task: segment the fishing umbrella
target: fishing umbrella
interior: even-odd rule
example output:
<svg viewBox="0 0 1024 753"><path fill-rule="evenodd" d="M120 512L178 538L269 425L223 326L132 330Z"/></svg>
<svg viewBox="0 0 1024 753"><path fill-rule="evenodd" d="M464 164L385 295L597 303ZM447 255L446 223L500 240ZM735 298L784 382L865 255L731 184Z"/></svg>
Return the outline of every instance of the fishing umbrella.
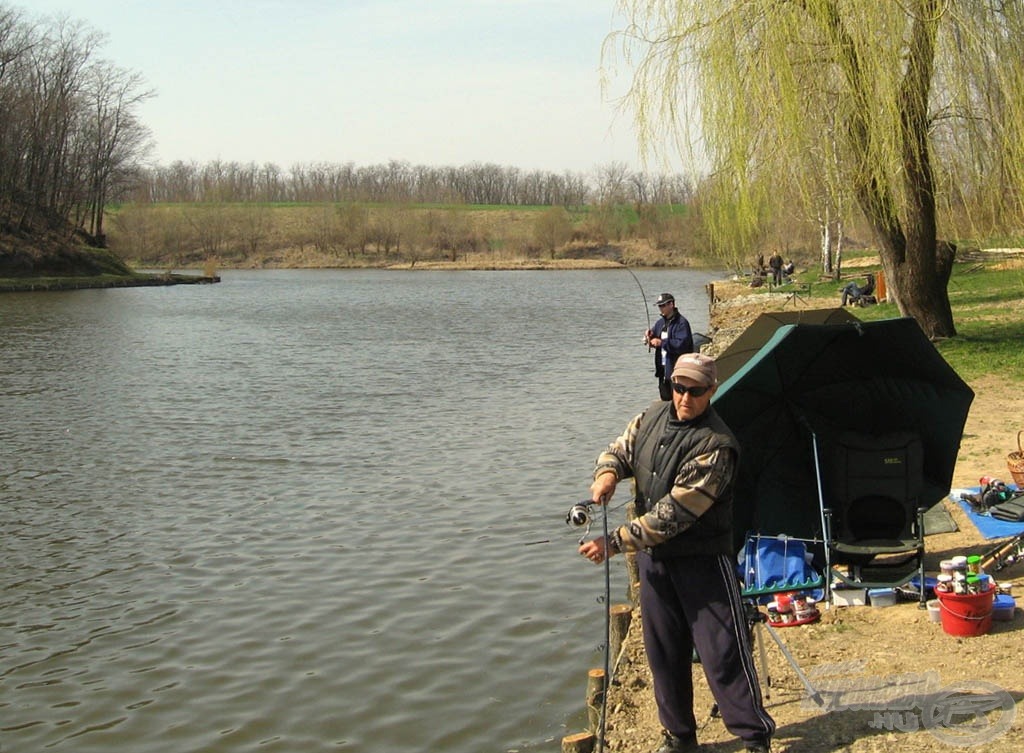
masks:
<svg viewBox="0 0 1024 753"><path fill-rule="evenodd" d="M720 386L712 404L740 441L741 455L735 497L735 548L738 552L748 531L813 539L822 536L819 468L815 456L818 434L835 436L845 430L873 436L908 431L919 435L923 448L923 485L917 503L928 508L948 494L964 426L974 393L941 356L912 318L825 325L803 324L782 326L748 362Z"/></svg>
<svg viewBox="0 0 1024 753"><path fill-rule="evenodd" d="M724 350L716 358L718 378L723 383L744 365L775 333L782 326L790 324L835 324L856 322L860 320L844 308L828 308L801 310L767 312L761 314Z"/></svg>

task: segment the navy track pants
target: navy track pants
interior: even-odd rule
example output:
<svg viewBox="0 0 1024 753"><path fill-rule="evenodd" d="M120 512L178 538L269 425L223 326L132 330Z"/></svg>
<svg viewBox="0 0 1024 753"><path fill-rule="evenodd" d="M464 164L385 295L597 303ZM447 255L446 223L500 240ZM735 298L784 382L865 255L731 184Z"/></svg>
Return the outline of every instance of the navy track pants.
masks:
<svg viewBox="0 0 1024 753"><path fill-rule="evenodd" d="M645 553L638 553L637 558L640 581L640 600L643 634L648 661L653 673L655 697L662 727L680 738L694 738L697 730L693 706L692 656L695 647L726 728L747 743L764 743L775 732L775 723L764 707L751 649L749 630L740 596L735 567L727 556L680 557L656 561Z"/></svg>

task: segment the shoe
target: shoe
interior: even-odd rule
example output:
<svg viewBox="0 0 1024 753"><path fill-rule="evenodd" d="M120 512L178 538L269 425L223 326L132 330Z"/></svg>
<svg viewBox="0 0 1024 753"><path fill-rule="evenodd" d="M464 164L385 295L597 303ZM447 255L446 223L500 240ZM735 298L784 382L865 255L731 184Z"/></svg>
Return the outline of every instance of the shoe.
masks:
<svg viewBox="0 0 1024 753"><path fill-rule="evenodd" d="M678 737L666 731L663 731L664 743L653 753L699 753L703 749L697 742L695 737L687 738Z"/></svg>

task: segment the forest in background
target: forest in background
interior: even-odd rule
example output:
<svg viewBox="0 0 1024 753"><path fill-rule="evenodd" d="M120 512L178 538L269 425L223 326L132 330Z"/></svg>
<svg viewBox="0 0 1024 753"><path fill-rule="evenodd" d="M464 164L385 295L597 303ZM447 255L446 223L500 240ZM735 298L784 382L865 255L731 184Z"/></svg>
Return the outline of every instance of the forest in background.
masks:
<svg viewBox="0 0 1024 753"><path fill-rule="evenodd" d="M112 251L133 265L161 268L201 267L211 261L222 267L374 267L436 261L495 267L516 260L599 259L637 266L689 266L706 256L695 239L700 238L699 217L681 207L621 204L579 208L532 206L525 207L386 203L265 204L251 203L134 204L111 211L109 242Z"/></svg>
<svg viewBox="0 0 1024 753"><path fill-rule="evenodd" d="M800 210L798 201L781 186L773 188L769 202L755 206L756 226L738 243L708 229L723 210L713 204L717 187L713 176L651 175L613 163L586 174L531 171L491 164L436 167L393 161L381 165L240 163L232 162L149 164L150 132L138 117L139 105L152 95L139 75L101 58L102 35L77 21L36 22L0 2L0 276L38 273L44 268L74 269L71 256L79 244L112 250L120 260L156 267L237 266L375 266L440 261L497 266L519 259L600 259L647 266L713 263L736 270L748 270L755 256L777 250L801 264L840 277L842 249L867 245L870 231L854 210L841 214ZM965 207L958 206L941 218L960 246L976 225L958 221ZM1017 246L1018 237L985 241Z"/></svg>
<svg viewBox="0 0 1024 753"><path fill-rule="evenodd" d="M279 264L356 266L479 258L484 264L510 259L589 255L640 264L681 264L713 252L701 230L699 188L685 175L651 175L611 163L588 174L530 171L490 164L436 167L393 161L383 165L299 164L285 168L271 163L177 162L167 166L146 164L151 134L138 117L139 105L152 96L141 77L101 57L102 35L77 21L38 22L0 2L0 274L29 274L40 266L70 269L69 255L77 244L113 250L122 259L161 266L193 266L215 258L221 265L254 266ZM800 236L787 230L787 243Z"/></svg>

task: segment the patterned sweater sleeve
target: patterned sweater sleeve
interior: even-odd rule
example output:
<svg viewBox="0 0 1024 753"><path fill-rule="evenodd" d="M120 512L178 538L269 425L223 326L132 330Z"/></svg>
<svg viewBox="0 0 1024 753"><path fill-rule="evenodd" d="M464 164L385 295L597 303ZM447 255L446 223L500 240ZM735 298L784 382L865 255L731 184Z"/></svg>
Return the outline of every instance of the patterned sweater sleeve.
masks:
<svg viewBox="0 0 1024 753"><path fill-rule="evenodd" d="M609 472L614 473L618 481L633 476L632 458L639 425L644 414L640 413L630 421L622 435L615 439L598 457L593 475L595 479L600 475Z"/></svg>
<svg viewBox="0 0 1024 753"><path fill-rule="evenodd" d="M611 547L618 552L635 551L660 544L686 530L714 505L730 482L735 471L736 456L732 450L727 448L717 448L683 463L669 493L655 502L651 510L611 533Z"/></svg>

